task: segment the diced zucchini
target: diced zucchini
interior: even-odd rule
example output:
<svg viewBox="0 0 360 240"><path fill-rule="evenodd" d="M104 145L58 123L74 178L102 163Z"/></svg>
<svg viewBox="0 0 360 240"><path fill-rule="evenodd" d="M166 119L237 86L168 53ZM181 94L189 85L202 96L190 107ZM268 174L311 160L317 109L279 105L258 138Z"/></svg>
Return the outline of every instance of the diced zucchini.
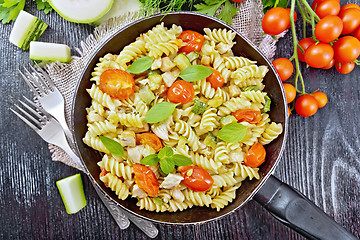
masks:
<svg viewBox="0 0 360 240"><path fill-rule="evenodd" d="M162 76L158 74L153 74L148 76L149 81L148 85L149 83L150 90L155 91L153 90L157 90L160 86L162 81Z"/></svg>
<svg viewBox="0 0 360 240"><path fill-rule="evenodd" d="M195 98L194 104L192 110L193 113L201 115L204 113L208 105L208 104L205 103L196 99Z"/></svg>
<svg viewBox="0 0 360 240"><path fill-rule="evenodd" d="M237 122L237 120L233 115L229 115L227 116L226 116L220 119L220 124L221 122L222 127L231 123L236 122Z"/></svg>
<svg viewBox="0 0 360 240"><path fill-rule="evenodd" d="M190 66L191 64L191 63L188 58L187 58L185 54L181 53L179 54L175 57L173 61L174 61L178 68L182 71L186 68Z"/></svg>
<svg viewBox="0 0 360 240"><path fill-rule="evenodd" d="M15 45L23 49L24 50L28 50L30 46L30 42L32 41L36 41L42 34L46 29L48 25L38 18L22 10L21 10L15 22L11 32L10 34L9 41Z"/></svg>
<svg viewBox="0 0 360 240"><path fill-rule="evenodd" d="M56 183L57 186L65 206L66 210L68 214L72 214L77 212L87 205L82 181L81 176L80 174L76 174L60 180L59 179Z"/></svg>
<svg viewBox="0 0 360 240"><path fill-rule="evenodd" d="M241 89L241 91L257 91L260 89L255 85L253 86L248 86Z"/></svg>
<svg viewBox="0 0 360 240"><path fill-rule="evenodd" d="M218 97L215 97L212 99L208 101L208 105L211 107L217 108L218 107L222 105L223 101L221 96L216 96Z"/></svg>
<svg viewBox="0 0 360 240"><path fill-rule="evenodd" d="M267 95L265 95L265 102L264 107L262 111L262 112L266 112L270 111L271 100L269 96Z"/></svg>
<svg viewBox="0 0 360 240"><path fill-rule="evenodd" d="M63 44L51 43L32 41L30 44L30 59L36 61L45 61L50 62L57 61L61 62L68 63L71 61L71 50L67 45Z"/></svg>
<svg viewBox="0 0 360 240"><path fill-rule="evenodd" d="M161 73L161 71L159 70L148 70L148 76L155 75L160 75Z"/></svg>
<svg viewBox="0 0 360 240"><path fill-rule="evenodd" d="M214 135L210 132L208 132L204 140L204 144L213 148L215 148L217 143L217 140Z"/></svg>
<svg viewBox="0 0 360 240"><path fill-rule="evenodd" d="M151 105L149 104L155 99L155 95L154 94L150 89L148 85L145 86L139 90L139 96L147 105Z"/></svg>
<svg viewBox="0 0 360 240"><path fill-rule="evenodd" d="M199 53L194 51L190 52L190 53L186 55L189 61L191 62L199 57Z"/></svg>
<svg viewBox="0 0 360 240"><path fill-rule="evenodd" d="M178 146L182 148L184 148L187 142L187 138L186 138L183 136L179 136L178 142Z"/></svg>

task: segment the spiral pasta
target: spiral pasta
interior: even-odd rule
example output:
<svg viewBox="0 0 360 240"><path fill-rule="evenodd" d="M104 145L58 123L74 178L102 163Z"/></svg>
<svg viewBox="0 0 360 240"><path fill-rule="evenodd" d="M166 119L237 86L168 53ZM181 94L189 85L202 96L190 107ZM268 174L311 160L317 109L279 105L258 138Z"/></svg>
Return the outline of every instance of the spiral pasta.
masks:
<svg viewBox="0 0 360 240"><path fill-rule="evenodd" d="M119 199L125 200L128 196L129 194L129 190L127 186L116 176L110 173L108 173L104 176L101 176L100 179L102 182L112 190L115 192Z"/></svg>
<svg viewBox="0 0 360 240"><path fill-rule="evenodd" d="M118 177L122 177L126 180L130 180L132 179L133 169L131 166L127 165L126 166L124 162L120 162L114 158L109 156L108 154L105 154L100 162L97 163L99 167L106 170L107 171L111 172L111 174L115 175Z"/></svg>

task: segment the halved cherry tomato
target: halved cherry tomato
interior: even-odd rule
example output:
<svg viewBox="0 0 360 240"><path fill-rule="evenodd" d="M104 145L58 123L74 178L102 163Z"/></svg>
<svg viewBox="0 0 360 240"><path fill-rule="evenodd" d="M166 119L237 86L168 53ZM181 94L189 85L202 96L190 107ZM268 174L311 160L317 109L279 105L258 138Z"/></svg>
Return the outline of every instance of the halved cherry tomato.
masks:
<svg viewBox="0 0 360 240"><path fill-rule="evenodd" d="M315 35L318 40L322 42L328 43L333 41L337 39L340 35L342 33L343 27L343 23L341 19L337 16L336 16L328 15L330 16L326 16L319 21L316 25L315 30Z"/></svg>
<svg viewBox="0 0 360 240"><path fill-rule="evenodd" d="M212 88L216 89L223 86L224 82L225 82L219 71L211 67L209 67L212 71L213 69L213 73L207 78L206 79L207 82L210 82Z"/></svg>
<svg viewBox="0 0 360 240"><path fill-rule="evenodd" d="M148 145L153 148L156 152L160 151L162 149L162 145L161 141L158 136L152 133L143 133L136 136L136 140L137 144Z"/></svg>
<svg viewBox="0 0 360 240"><path fill-rule="evenodd" d="M333 47L335 56L334 57L337 62L344 63L352 62L359 57L360 53L360 41L356 38L352 36L344 36L339 39L334 43Z"/></svg>
<svg viewBox="0 0 360 240"><path fill-rule="evenodd" d="M101 90L109 95L113 98L115 98L121 100L129 98L133 93L135 88L135 82L133 77L128 72L118 69L108 69L103 72L100 76L100 81L99 86Z"/></svg>
<svg viewBox="0 0 360 240"><path fill-rule="evenodd" d="M153 171L149 168L143 165L139 164L133 164L133 168L135 176L135 180L136 184L150 196L155 197L157 196L159 189L159 184L157 179Z"/></svg>
<svg viewBox="0 0 360 240"><path fill-rule="evenodd" d="M312 45L306 50L304 55L305 59L305 62L310 66L316 68L321 68L327 66L334 57L334 51L331 45L329 44L320 42Z"/></svg>
<svg viewBox="0 0 360 240"><path fill-rule="evenodd" d="M335 67L338 72L344 74L346 74L352 72L355 66L355 63L353 62L350 62L346 63L335 63Z"/></svg>
<svg viewBox="0 0 360 240"><path fill-rule="evenodd" d="M261 121L262 117L261 118L261 113L259 110L245 109L239 109L232 113L234 117L239 121L237 122L248 122L252 124L255 124Z"/></svg>
<svg viewBox="0 0 360 240"><path fill-rule="evenodd" d="M186 30L182 32L178 38L182 40L182 41L186 43L186 46L181 47L179 50L179 52L183 52L187 54L193 51L200 52L202 46L205 39L203 35L195 31L190 30Z"/></svg>
<svg viewBox="0 0 360 240"><path fill-rule="evenodd" d="M315 13L321 18L326 17L324 16L332 15L337 16L340 11L341 5L340 7L340 2L336 0L327 0L320 2L317 6Z"/></svg>
<svg viewBox="0 0 360 240"><path fill-rule="evenodd" d="M295 99L296 95L296 90L294 86L289 83L283 83L283 85L285 92L287 103L290 103Z"/></svg>
<svg viewBox="0 0 360 240"><path fill-rule="evenodd" d="M297 20L297 14L295 10L294 13L294 24ZM291 8L286 8L286 9L289 14L290 17L290 14ZM292 27L291 26L291 22L290 21L287 27L288 28Z"/></svg>
<svg viewBox="0 0 360 240"><path fill-rule="evenodd" d="M318 108L320 108L324 107L327 103L328 99L326 94L322 92L318 91L312 94L318 103Z"/></svg>
<svg viewBox="0 0 360 240"><path fill-rule="evenodd" d="M195 91L193 86L192 83L182 80L176 80L170 87L167 92L167 97L171 103L179 103L184 104L189 102L193 99Z"/></svg>
<svg viewBox="0 0 360 240"><path fill-rule="evenodd" d="M343 23L343 28L342 33L343 35L348 34L356 30L360 25L360 9L350 8L344 10L338 15L342 21Z"/></svg>
<svg viewBox="0 0 360 240"><path fill-rule="evenodd" d="M265 160L266 155L266 151L264 147L258 142L251 147L245 157L244 161L244 165L254 168L259 167Z"/></svg>
<svg viewBox="0 0 360 240"><path fill-rule="evenodd" d="M200 167L196 166L188 165L190 166L182 166L177 169L181 172L183 178L182 183L187 186L191 190L199 192L206 191L212 187L214 181L210 174L204 169Z"/></svg>
<svg viewBox="0 0 360 240"><path fill-rule="evenodd" d="M295 105L295 109L296 111L300 116L307 117L314 115L317 112L318 108L318 103L316 99L312 96L308 94L306 94L301 96L296 100Z"/></svg>
<svg viewBox="0 0 360 240"><path fill-rule="evenodd" d="M314 42L313 38L310 37L308 38L301 39L298 43L304 51L305 52L311 45L315 43L315 40ZM305 62L304 53L303 54L299 47L297 49L298 57L300 61Z"/></svg>
<svg viewBox="0 0 360 240"><path fill-rule="evenodd" d="M285 30L286 30L288 26L290 21L289 18L289 12L283 8L279 7L275 7L266 12L262 20L262 28L265 33L271 35L277 35L281 33Z"/></svg>
<svg viewBox="0 0 360 240"><path fill-rule="evenodd" d="M293 73L293 65L291 61L286 58L277 58L279 59L275 59L272 63L274 66L282 81L286 81Z"/></svg>

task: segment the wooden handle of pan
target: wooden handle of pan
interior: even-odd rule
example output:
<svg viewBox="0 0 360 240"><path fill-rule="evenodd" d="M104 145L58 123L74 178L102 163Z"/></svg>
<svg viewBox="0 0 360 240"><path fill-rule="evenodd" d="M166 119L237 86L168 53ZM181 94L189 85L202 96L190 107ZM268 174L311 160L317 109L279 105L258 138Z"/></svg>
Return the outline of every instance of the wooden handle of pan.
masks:
<svg viewBox="0 0 360 240"><path fill-rule="evenodd" d="M254 199L263 206L277 219L297 232L310 239L324 239L328 240L349 239L358 239L350 233L344 228L337 223L306 197L295 189L282 182L274 176L270 176L262 188L258 191L254 197Z"/></svg>

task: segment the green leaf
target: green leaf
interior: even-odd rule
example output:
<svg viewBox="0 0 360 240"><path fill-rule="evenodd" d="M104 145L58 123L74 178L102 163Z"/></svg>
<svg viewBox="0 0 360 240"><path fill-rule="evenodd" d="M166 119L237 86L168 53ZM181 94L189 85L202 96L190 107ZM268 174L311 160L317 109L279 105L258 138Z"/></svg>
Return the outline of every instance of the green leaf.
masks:
<svg viewBox="0 0 360 240"><path fill-rule="evenodd" d="M130 73L137 74L141 73L149 69L151 66L153 62L153 60L152 58L148 56L145 56L135 60L126 70L126 71Z"/></svg>
<svg viewBox="0 0 360 240"><path fill-rule="evenodd" d="M173 160L171 159L173 158L166 157L162 159L161 159L160 163L160 167L162 171L166 174L167 174L171 173L174 169L175 168L175 164Z"/></svg>
<svg viewBox="0 0 360 240"><path fill-rule="evenodd" d="M245 137L247 129L247 127L239 123L231 123L227 125L226 125L218 132L217 137L222 140L226 142L235 143L241 141Z"/></svg>
<svg viewBox="0 0 360 240"><path fill-rule="evenodd" d="M218 18L222 20L230 25L232 23L232 19L240 9L237 8L228 0L225 3L224 7L221 12L217 17Z"/></svg>
<svg viewBox="0 0 360 240"><path fill-rule="evenodd" d="M198 81L206 78L210 76L213 72L210 68L207 67L202 65L191 65L183 70L179 76L181 78L186 81L191 82Z"/></svg>
<svg viewBox="0 0 360 240"><path fill-rule="evenodd" d="M164 147L159 151L158 156L159 159L163 159L165 157L169 157L173 155L173 149L170 147L166 146Z"/></svg>
<svg viewBox="0 0 360 240"><path fill-rule="evenodd" d="M36 1L37 7L37 8L39 11L43 10L45 14L47 14L53 10L50 4L45 0L34 0L32 1Z"/></svg>
<svg viewBox="0 0 360 240"><path fill-rule="evenodd" d="M217 10L225 1L226 0L221 0L223 1L204 1L204 3L194 5L194 6L197 11L198 12L212 16L214 16Z"/></svg>
<svg viewBox="0 0 360 240"><path fill-rule="evenodd" d="M153 165L157 164L160 160L157 155L158 154L152 154L150 155L149 155L145 157L141 160L140 164L147 165Z"/></svg>
<svg viewBox="0 0 360 240"><path fill-rule="evenodd" d="M262 112L266 112L270 111L271 101L270 97L267 95L265 95L265 102L264 107L262 111Z"/></svg>
<svg viewBox="0 0 360 240"><path fill-rule="evenodd" d="M108 150L115 156L119 156L124 157L124 151L122 145L116 141L107 137L101 136L99 136L99 137L101 141Z"/></svg>
<svg viewBox="0 0 360 240"><path fill-rule="evenodd" d="M174 161L175 165L179 166L183 166L192 165L193 163L191 159L190 158L180 154L175 154L171 157Z"/></svg>
<svg viewBox="0 0 360 240"><path fill-rule="evenodd" d="M5 24L15 20L20 12L20 11L24 9L25 4L25 0L0 0L0 19L2 22L2 24Z"/></svg>
<svg viewBox="0 0 360 240"><path fill-rule="evenodd" d="M152 198L155 204L160 205L164 204L164 201L158 197L154 197Z"/></svg>
<svg viewBox="0 0 360 240"><path fill-rule="evenodd" d="M145 122L150 123L155 123L160 122L167 119L174 111L177 105L177 104L172 103L168 102L161 102L159 103L154 105L148 112L145 117Z"/></svg>

